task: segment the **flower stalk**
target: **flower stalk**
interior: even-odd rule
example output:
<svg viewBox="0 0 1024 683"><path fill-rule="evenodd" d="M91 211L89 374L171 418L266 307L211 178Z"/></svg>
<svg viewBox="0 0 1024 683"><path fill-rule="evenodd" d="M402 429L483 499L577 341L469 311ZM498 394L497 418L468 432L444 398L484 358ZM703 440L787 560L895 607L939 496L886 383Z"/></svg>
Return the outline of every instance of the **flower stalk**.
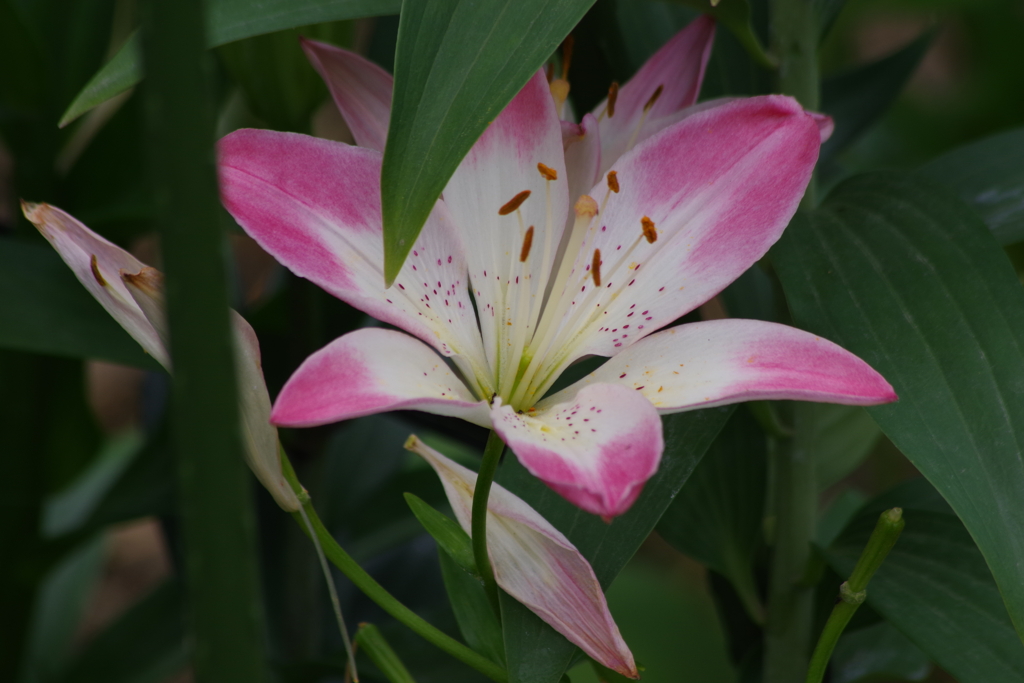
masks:
<svg viewBox="0 0 1024 683"><path fill-rule="evenodd" d="M506 683L508 679L505 670L493 662L439 630L396 599L363 569L338 543L324 526L312 504L311 500L298 480L289 459L282 454L282 467L284 474L303 504L303 510L309 522L308 529L302 515L297 512L291 513L305 533L314 533L327 558L358 588L386 612L429 642L448 654L475 669L497 683Z"/></svg>
<svg viewBox="0 0 1024 683"><path fill-rule="evenodd" d="M849 579L840 586L839 598L820 636L807 672L806 683L821 683L829 661L840 636L859 607L866 600L868 583L875 572L881 565L896 542L905 525L901 508L892 508L882 513L870 538Z"/></svg>
<svg viewBox="0 0 1024 683"><path fill-rule="evenodd" d="M491 431L484 452L474 491L472 513L472 531L471 535L475 562L484 584L485 591L496 615L500 618L500 607L498 589L487 550L486 536L487 506L491 486L504 449L505 445L496 431Z"/></svg>

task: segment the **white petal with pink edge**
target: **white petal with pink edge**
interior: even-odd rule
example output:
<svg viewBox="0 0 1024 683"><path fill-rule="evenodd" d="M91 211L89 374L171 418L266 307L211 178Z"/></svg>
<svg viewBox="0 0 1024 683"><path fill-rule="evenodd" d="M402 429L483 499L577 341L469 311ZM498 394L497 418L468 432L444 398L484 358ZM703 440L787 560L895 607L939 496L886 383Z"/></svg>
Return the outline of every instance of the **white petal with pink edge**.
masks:
<svg viewBox="0 0 1024 683"><path fill-rule="evenodd" d="M393 287L384 290L383 247L379 184L381 156L378 152L296 134L240 129L219 142L219 168L223 203L243 228L267 251L294 273L314 282L330 293L374 317L407 330L456 360L469 376L486 377L479 332L469 295L463 249L442 201L437 203Z"/></svg>
<svg viewBox="0 0 1024 683"><path fill-rule="evenodd" d="M300 42L309 60L327 85L334 101L352 133L357 145L382 152L385 146L389 124L393 84L393 77L379 66L356 53L314 40L301 38Z"/></svg>
<svg viewBox="0 0 1024 683"><path fill-rule="evenodd" d="M817 157L821 137L815 120L789 97L770 96L729 102L690 116L642 143L615 165L621 192L610 194L590 236L584 241L566 290L574 293L565 305L570 312L560 317L548 373L540 373L531 392L538 396L573 359L589 354L612 356L712 297L759 259L780 236L799 204ZM600 287L590 273L594 250L600 250ZM645 224L657 234L653 244L644 235ZM592 192L606 192L599 185Z"/></svg>
<svg viewBox="0 0 1024 683"><path fill-rule="evenodd" d="M890 384L863 360L828 340L789 326L756 320L724 319L681 325L655 334L612 358L592 374L538 404L538 408L564 400L588 387L616 382L644 397L662 414L753 400L797 400L858 405L876 405L898 399Z"/></svg>
<svg viewBox="0 0 1024 683"><path fill-rule="evenodd" d="M274 404L271 419L276 425L296 427L320 425L392 410L412 409L439 415L455 416L485 427L491 427L487 402L479 400L436 352L418 340L400 332L377 328L364 328L340 337L305 360L284 386Z"/></svg>
<svg viewBox="0 0 1024 683"><path fill-rule="evenodd" d="M116 321L152 356L165 368L170 368L170 360L166 347L157 332L122 281L120 271L138 272L147 267L129 253L97 234L66 212L47 204L33 204L22 202L23 213L53 246L81 283Z"/></svg>
<svg viewBox="0 0 1024 683"><path fill-rule="evenodd" d="M461 163L444 190L444 199L461 233L480 318L483 341L494 374L511 382L522 346L535 324L547 282L569 210L569 201L561 129L545 78L539 71L489 126ZM499 211L522 192L530 192L518 208L500 216ZM538 167L539 163L552 170L557 179L547 180ZM531 225L533 229L529 251L523 248Z"/></svg>
<svg viewBox="0 0 1024 683"><path fill-rule="evenodd" d="M714 20L703 15L680 31L654 54L618 92L612 116L608 116L607 99L598 104L593 112L599 117L602 148L602 172L612 167L615 161L631 147L664 126L648 125L696 103L713 43L715 28ZM645 115L645 106L660 87L661 91Z"/></svg>
<svg viewBox="0 0 1024 683"><path fill-rule="evenodd" d="M618 384L595 383L581 388L578 392L561 392L558 401L547 401L522 414L496 400L492 410L492 419L495 429L525 467L547 485L580 508L608 519L623 513L630 507L640 493L644 484L656 471L663 451L662 426L656 410L641 393Z"/></svg>
<svg viewBox="0 0 1024 683"><path fill-rule="evenodd" d="M599 663L630 678L639 678L633 658L608 609L605 597L590 565L567 538L524 501L498 484L492 484L488 500L487 537L488 552L497 583L511 596L525 605ZM455 515L466 532L471 533L472 496L477 476L474 472L452 461L412 436L406 447L423 457L439 475Z"/></svg>

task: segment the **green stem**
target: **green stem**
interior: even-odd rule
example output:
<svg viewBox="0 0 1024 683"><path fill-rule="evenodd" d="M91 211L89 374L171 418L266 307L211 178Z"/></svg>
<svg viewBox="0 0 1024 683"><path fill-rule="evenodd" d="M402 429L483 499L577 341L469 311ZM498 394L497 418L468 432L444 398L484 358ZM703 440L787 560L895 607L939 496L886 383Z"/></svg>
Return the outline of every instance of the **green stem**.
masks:
<svg viewBox="0 0 1024 683"><path fill-rule="evenodd" d="M359 589L390 615L432 644L498 683L507 683L507 673L503 668L439 630L400 602L370 576L337 542L324 526L312 504L308 494L300 484L288 459L282 454L282 468L284 475L298 495L311 527L328 559ZM291 513L304 531L308 531L300 513Z"/></svg>
<svg viewBox="0 0 1024 683"><path fill-rule="evenodd" d="M893 508L882 513L869 541L848 581L844 582L840 588L840 599L835 606L820 636L807 672L806 683L821 683L838 639L854 614L867 597L867 585L874 573L880 566L898 538L905 524L901 508Z"/></svg>
<svg viewBox="0 0 1024 683"><path fill-rule="evenodd" d="M166 294L172 363L172 434L179 488L177 498L181 519L193 669L198 682L247 681L258 683L267 679L251 491L241 444L225 266L226 238L222 229L214 159L214 123L210 66L204 35L205 22L201 0L151 0L141 3L144 66L147 76L145 108L157 223L166 273Z"/></svg>
<svg viewBox="0 0 1024 683"><path fill-rule="evenodd" d="M764 680L774 683L796 683L804 678L810 648L813 613L813 588L805 580L811 557L811 545L817 516L817 485L813 458L797 438L772 440L771 460L773 470L775 517L775 544L772 557L765 633ZM797 434L801 431L798 421Z"/></svg>
<svg viewBox="0 0 1024 683"><path fill-rule="evenodd" d="M778 88L781 93L794 96L805 109L815 111L820 108L820 77L817 55L820 38L820 20L815 8L815 0L771 0L771 27L772 49L779 61L778 78ZM802 201L802 208L812 208L816 201L816 183L813 177Z"/></svg>
<svg viewBox="0 0 1024 683"><path fill-rule="evenodd" d="M492 431L486 444L474 491L471 524L471 533L475 563L483 580L485 591L496 615L500 618L500 610L498 589L487 551L486 539L487 504L491 486L505 445L496 431Z"/></svg>

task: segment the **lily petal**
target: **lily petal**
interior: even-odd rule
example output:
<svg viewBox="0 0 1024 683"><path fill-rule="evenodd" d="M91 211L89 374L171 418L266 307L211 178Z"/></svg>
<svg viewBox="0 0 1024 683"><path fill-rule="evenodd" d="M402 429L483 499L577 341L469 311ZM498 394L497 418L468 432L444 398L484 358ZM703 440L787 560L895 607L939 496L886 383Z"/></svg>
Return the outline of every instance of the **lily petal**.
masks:
<svg viewBox="0 0 1024 683"><path fill-rule="evenodd" d="M455 416L485 427L491 426L487 402L478 399L435 351L415 338L400 332L378 328L364 328L342 336L306 359L284 386L277 398L270 419L277 425L294 427L313 426L393 410L412 409L439 415Z"/></svg>
<svg viewBox="0 0 1024 683"><path fill-rule="evenodd" d="M456 360L469 376L487 376L479 369L485 363L475 316L469 296L463 250L443 202L437 203L392 289L384 290L383 245L379 183L382 156L378 152L302 135L258 130L239 130L223 138L219 144L222 201L241 226L269 253L300 277L307 278L335 296L378 319L407 330Z"/></svg>
<svg viewBox="0 0 1024 683"><path fill-rule="evenodd" d="M857 405L873 405L895 401L897 397L890 384L864 361L832 342L793 327L756 320L723 319L676 326L653 335L612 358L593 373L571 386L541 401L538 408L556 404L589 387L615 382L646 398L663 414L752 400L798 400Z"/></svg>
<svg viewBox="0 0 1024 683"><path fill-rule="evenodd" d="M612 356L711 298L758 260L779 237L798 207L817 157L821 139L816 121L789 97L768 96L728 102L687 117L638 146L615 164L621 193L610 193L599 224L577 258L575 284L572 309L578 311L562 320L554 367L562 370L574 359L589 354ZM601 250L601 286L595 290L593 279L586 276L594 249ZM657 235L653 244L642 237L647 224ZM604 192L599 185L591 193Z"/></svg>
<svg viewBox="0 0 1024 683"><path fill-rule="evenodd" d="M568 539L524 501L499 485L493 483L488 500L487 540L488 552L498 585L510 595L525 605L597 662L630 678L639 678L633 657L609 611L605 597L590 565ZM476 474L427 446L413 436L405 446L427 460L439 476L456 517L466 533L471 533L471 513Z"/></svg>
<svg viewBox="0 0 1024 683"><path fill-rule="evenodd" d="M115 320L152 356L165 368L170 368L170 360L167 350L158 333L122 282L120 275L122 269L132 272L141 271L146 266L126 251L108 241L62 210L47 204L22 203L23 213L51 244L83 285Z"/></svg>
<svg viewBox="0 0 1024 683"><path fill-rule="evenodd" d="M301 503L282 473L277 430L269 421L271 405L262 370L260 349L256 334L247 321L232 309L230 313L234 343L234 351L240 408L241 430L244 442L243 454L250 469L283 509L294 512L301 508ZM163 274L155 268L145 267L138 274L121 270L121 278L129 292L157 331L164 344L168 344Z"/></svg>
<svg viewBox="0 0 1024 683"><path fill-rule="evenodd" d="M663 449L662 426L656 410L641 393L618 384L592 383L574 392L561 392L557 401L550 400L523 415L497 400L491 410L494 428L528 470L555 491L580 508L608 519L626 512L641 492L643 485L657 469Z"/></svg>
<svg viewBox="0 0 1024 683"><path fill-rule="evenodd" d="M603 168L602 172L611 167L617 159L629 149L631 140L636 144L665 126L657 121L694 104L698 96L713 44L715 25L713 18L705 15L691 22L651 56L630 80L619 89L612 117L607 115L607 98L595 108L594 113L600 118ZM663 89L644 117L645 106L659 88Z"/></svg>
<svg viewBox="0 0 1024 683"><path fill-rule="evenodd" d="M517 360L516 341L533 330L569 208L561 129L544 75L539 71L490 125L462 161L444 190L444 201L461 233L481 324L484 348L499 378L515 370L509 365ZM516 209L499 216L499 211L527 190L530 194ZM546 181L537 164L548 167L557 178ZM534 227L530 249L523 249L530 226Z"/></svg>
<svg viewBox="0 0 1024 683"><path fill-rule="evenodd" d="M322 77L331 93L333 99L359 146L384 152L389 124L393 84L393 77L382 68L358 54L315 40L301 38L300 42L310 62Z"/></svg>

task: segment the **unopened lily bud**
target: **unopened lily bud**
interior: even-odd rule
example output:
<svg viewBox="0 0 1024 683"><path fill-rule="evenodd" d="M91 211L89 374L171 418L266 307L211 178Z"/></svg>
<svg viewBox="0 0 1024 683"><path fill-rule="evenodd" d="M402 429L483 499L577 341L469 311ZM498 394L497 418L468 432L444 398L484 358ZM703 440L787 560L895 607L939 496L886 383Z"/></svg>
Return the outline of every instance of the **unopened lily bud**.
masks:
<svg viewBox="0 0 1024 683"><path fill-rule="evenodd" d="M79 280L123 328L169 371L170 365L162 273L142 263L126 251L106 240L65 212L49 205L23 203L23 213L51 243ZM231 316L234 340L240 412L245 458L254 473L284 510L295 511L302 506L282 474L276 428L269 423L270 402L261 368L258 341L250 325L232 309Z"/></svg>

